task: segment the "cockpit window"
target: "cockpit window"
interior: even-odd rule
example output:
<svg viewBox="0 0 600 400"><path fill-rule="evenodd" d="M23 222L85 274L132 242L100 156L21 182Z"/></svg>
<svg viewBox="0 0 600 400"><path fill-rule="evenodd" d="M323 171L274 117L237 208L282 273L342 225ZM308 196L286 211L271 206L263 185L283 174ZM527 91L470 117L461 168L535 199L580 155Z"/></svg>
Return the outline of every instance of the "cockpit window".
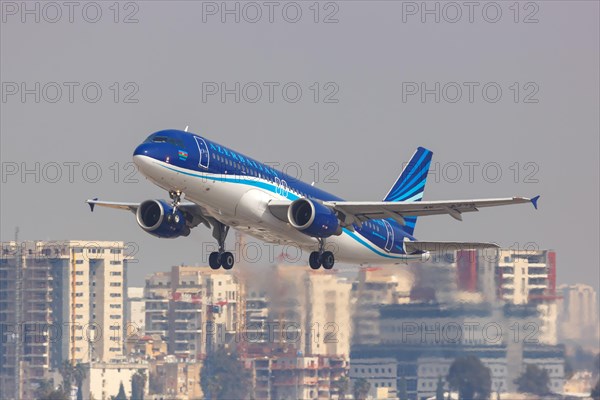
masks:
<svg viewBox="0 0 600 400"><path fill-rule="evenodd" d="M184 146L183 141L174 137L164 136L157 133L155 133L151 135L145 140L145 143L169 143L177 146L183 148Z"/></svg>

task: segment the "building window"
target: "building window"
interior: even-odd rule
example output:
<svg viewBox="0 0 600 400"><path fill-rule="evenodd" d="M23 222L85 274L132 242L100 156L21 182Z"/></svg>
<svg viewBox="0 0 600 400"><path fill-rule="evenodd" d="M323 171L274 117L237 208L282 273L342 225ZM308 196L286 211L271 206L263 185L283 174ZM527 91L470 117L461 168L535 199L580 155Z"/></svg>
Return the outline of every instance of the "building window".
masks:
<svg viewBox="0 0 600 400"><path fill-rule="evenodd" d="M119 282L111 282L110 285L112 287L121 287L121 283Z"/></svg>
<svg viewBox="0 0 600 400"><path fill-rule="evenodd" d="M119 271L112 271L111 273L110 271L110 276L120 276L123 274Z"/></svg>
<svg viewBox="0 0 600 400"><path fill-rule="evenodd" d="M122 297L120 293L112 293L111 292L110 297Z"/></svg>
<svg viewBox="0 0 600 400"><path fill-rule="evenodd" d="M120 319L120 315L110 315L110 319Z"/></svg>
<svg viewBox="0 0 600 400"><path fill-rule="evenodd" d="M110 261L110 264L113 265L119 265L123 263L120 261Z"/></svg>
<svg viewBox="0 0 600 400"><path fill-rule="evenodd" d="M76 275L84 275L84 271L76 271Z"/></svg>
<svg viewBox="0 0 600 400"><path fill-rule="evenodd" d="M76 260L76 264L83 264L84 261L82 260Z"/></svg>
<svg viewBox="0 0 600 400"><path fill-rule="evenodd" d="M121 305L119 304L110 304L110 308L119 309L121 308Z"/></svg>

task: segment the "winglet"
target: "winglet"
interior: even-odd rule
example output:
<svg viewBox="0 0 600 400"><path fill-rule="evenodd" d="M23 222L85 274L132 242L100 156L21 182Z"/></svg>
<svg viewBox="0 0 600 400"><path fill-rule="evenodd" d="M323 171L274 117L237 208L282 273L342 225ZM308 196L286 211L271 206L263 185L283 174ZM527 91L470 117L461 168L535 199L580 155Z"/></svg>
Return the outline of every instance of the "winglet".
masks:
<svg viewBox="0 0 600 400"><path fill-rule="evenodd" d="M538 195L530 199L531 202L536 210L538 209L538 207L537 203L540 197L540 195Z"/></svg>
<svg viewBox="0 0 600 400"><path fill-rule="evenodd" d="M98 198L94 198L92 199L87 201L87 202L90 207L91 212L95 211L94 210L95 203L94 202L98 200Z"/></svg>

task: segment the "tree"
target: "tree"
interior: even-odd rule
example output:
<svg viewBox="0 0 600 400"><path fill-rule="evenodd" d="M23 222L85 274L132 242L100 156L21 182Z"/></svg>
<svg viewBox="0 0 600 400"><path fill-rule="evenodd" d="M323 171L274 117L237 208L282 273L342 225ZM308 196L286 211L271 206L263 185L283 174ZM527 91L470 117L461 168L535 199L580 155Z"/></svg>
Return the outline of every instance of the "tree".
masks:
<svg viewBox="0 0 600 400"><path fill-rule="evenodd" d="M85 364L79 363L73 365L69 360L65 360L60 367L59 371L63 379L63 387L65 391L69 394L71 393L71 387L74 383L77 387L77 398L78 400L82 399L83 393L82 386L85 379L87 375L87 368Z"/></svg>
<svg viewBox="0 0 600 400"><path fill-rule="evenodd" d="M126 396L124 387L123 382L121 382L119 387L119 391L117 395L111 398L114 400L127 400L127 396Z"/></svg>
<svg viewBox="0 0 600 400"><path fill-rule="evenodd" d="M444 383L441 377L441 375L438 379L437 385L436 388L436 400L444 400Z"/></svg>
<svg viewBox="0 0 600 400"><path fill-rule="evenodd" d="M75 371L73 364L69 360L65 360L61 365L59 369L59 372L63 380L63 386L69 392L74 379L74 375Z"/></svg>
<svg viewBox="0 0 600 400"><path fill-rule="evenodd" d="M83 400L83 382L87 376L87 369L85 365L81 363L77 363L73 371L73 378L77 387L77 400Z"/></svg>
<svg viewBox="0 0 600 400"><path fill-rule="evenodd" d="M406 380L404 376L402 376L400 380L398 391L398 395L400 400L408 400L407 388L407 384Z"/></svg>
<svg viewBox="0 0 600 400"><path fill-rule="evenodd" d="M353 389L354 397L357 400L364 400L368 394L368 393L370 389L371 385L367 380L363 378L360 378L354 381Z"/></svg>
<svg viewBox="0 0 600 400"><path fill-rule="evenodd" d="M488 399L491 392L491 376L489 368L485 367L481 361L477 357L470 355L455 359L450 368L447 378L448 383L451 390L457 390L459 394L459 398L463 400L471 400Z"/></svg>
<svg viewBox="0 0 600 400"><path fill-rule="evenodd" d="M131 400L144 400L144 390L146 382L146 377L144 369L139 369L132 377L131 381L132 389L131 396Z"/></svg>
<svg viewBox="0 0 600 400"><path fill-rule="evenodd" d="M68 400L68 394L60 387L55 388L53 380L44 380L39 383L38 387L34 393L34 397L39 400Z"/></svg>
<svg viewBox="0 0 600 400"><path fill-rule="evenodd" d="M251 391L252 387L250 371L245 369L237 354L224 349L219 349L205 359L200 375L201 387L206 397L210 396L210 400L227 399L243 399L247 398Z"/></svg>
<svg viewBox="0 0 600 400"><path fill-rule="evenodd" d="M339 399L344 400L345 396L349 389L349 379L345 376L341 376L340 378L333 382L333 386L337 389Z"/></svg>
<svg viewBox="0 0 600 400"><path fill-rule="evenodd" d="M526 365L526 368L522 375L514 381L519 392L530 393L542 396L546 395L550 393L549 386L550 381L548 371L535 365Z"/></svg>

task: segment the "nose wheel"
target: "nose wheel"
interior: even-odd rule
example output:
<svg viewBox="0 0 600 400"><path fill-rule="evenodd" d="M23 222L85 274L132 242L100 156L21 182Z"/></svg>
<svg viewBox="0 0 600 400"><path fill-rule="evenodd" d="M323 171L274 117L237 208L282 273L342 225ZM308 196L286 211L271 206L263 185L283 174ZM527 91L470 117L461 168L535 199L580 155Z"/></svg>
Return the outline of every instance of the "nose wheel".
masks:
<svg viewBox="0 0 600 400"><path fill-rule="evenodd" d="M225 225L218 221L212 219L211 223L213 226L213 236L217 241L220 249L216 252L212 252L209 256L209 265L212 269L216 270L222 267L227 270L229 270L233 268L235 262L233 254L231 252L225 251L224 244L225 246L225 240L229 231L229 226Z"/></svg>
<svg viewBox="0 0 600 400"><path fill-rule="evenodd" d="M323 238L319 238L319 251L315 251L310 253L309 260L309 264L312 270L316 270L323 266L323 268L328 270L333 268L335 263L335 259L334 254L330 251L324 251L325 241Z"/></svg>

